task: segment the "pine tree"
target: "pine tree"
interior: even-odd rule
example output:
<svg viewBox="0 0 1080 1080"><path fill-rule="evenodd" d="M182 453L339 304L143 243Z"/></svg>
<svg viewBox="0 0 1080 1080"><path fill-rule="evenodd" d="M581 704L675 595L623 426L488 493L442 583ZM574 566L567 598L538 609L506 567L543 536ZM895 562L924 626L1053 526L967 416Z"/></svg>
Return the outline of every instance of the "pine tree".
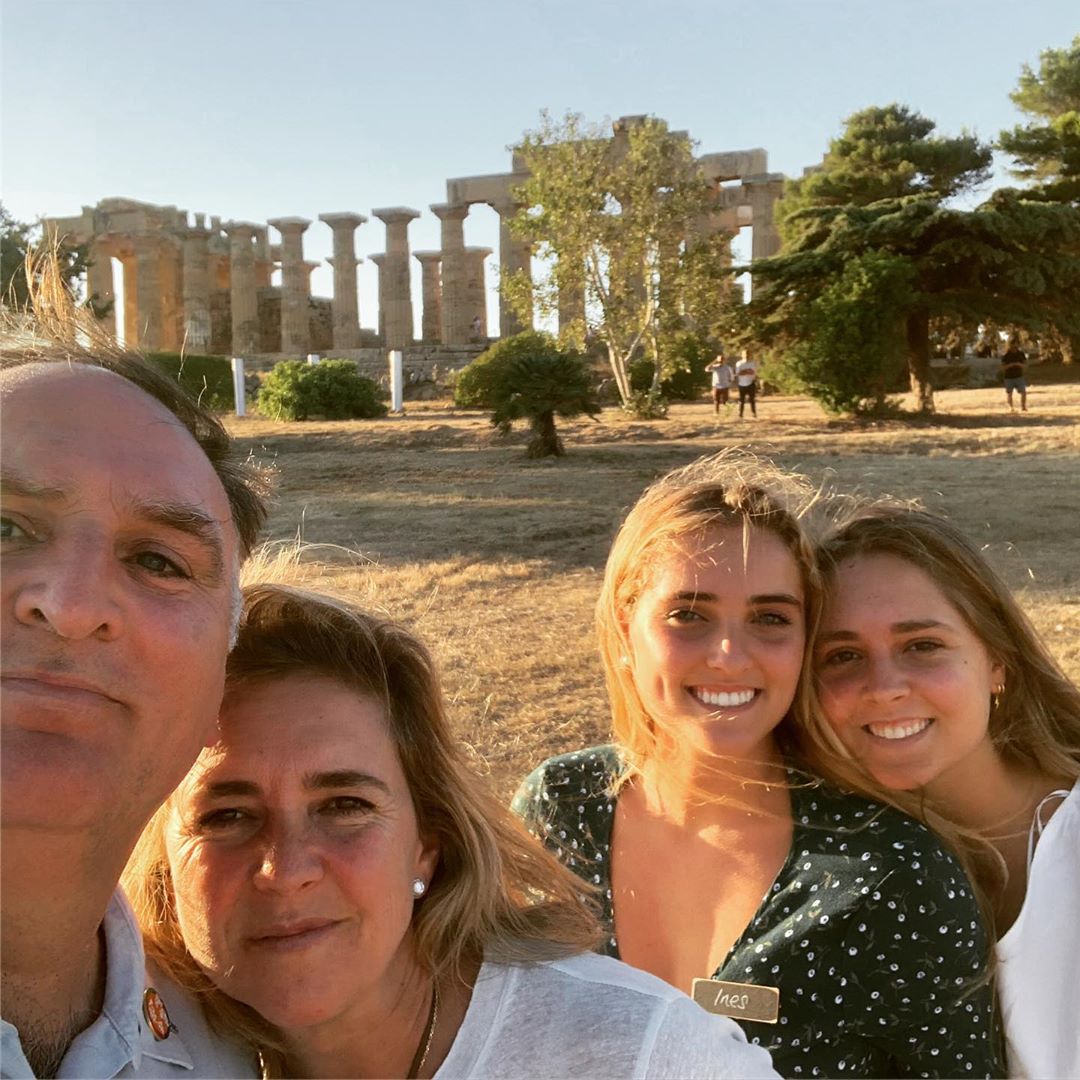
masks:
<svg viewBox="0 0 1080 1080"><path fill-rule="evenodd" d="M751 308L760 336L798 354L798 345L832 313L848 322L842 338L849 353L856 351L851 326L867 327L866 355L890 358L897 349L880 347L877 339L886 334L906 352L910 382L922 413L934 410L929 366L931 321L947 320L972 326L988 318L1036 329L1052 324L1080 329L1080 217L1068 206L1032 202L1013 189L998 192L976 210L964 211L946 205L947 200L982 183L988 174L991 151L968 134L955 138L933 138L934 123L903 107L895 105L861 111L847 121L843 135L832 143L820 168L791 183L778 211L783 247L776 257L753 264L754 296ZM880 312L880 318L850 320L834 288L850 266L876 253L907 261L902 298L888 285L901 271L893 262L890 273L863 276L857 302ZM867 371L867 398L876 394L881 372ZM817 363L815 378L828 378L828 371ZM830 288L828 304L819 302Z"/></svg>
<svg viewBox="0 0 1080 1080"><path fill-rule="evenodd" d="M1065 203L1080 208L1080 35L1076 35L1069 49L1046 49L1041 53L1038 73L1024 64L1017 89L1010 96L1014 104L1033 120L1001 133L998 146L1014 158L1013 176L1030 184L1026 191L1026 198Z"/></svg>
<svg viewBox="0 0 1080 1080"><path fill-rule="evenodd" d="M1001 133L998 146L1014 158L1013 176L1024 182L1023 196L1025 200L1060 204L1080 214L1080 38L1078 34L1068 49L1048 49L1041 52L1038 72L1024 64L1017 88L1010 96L1015 105L1033 119ZM1039 346L1044 355L1057 353L1067 363L1073 362L1080 353L1080 337L1068 322L1055 317L1040 335Z"/></svg>

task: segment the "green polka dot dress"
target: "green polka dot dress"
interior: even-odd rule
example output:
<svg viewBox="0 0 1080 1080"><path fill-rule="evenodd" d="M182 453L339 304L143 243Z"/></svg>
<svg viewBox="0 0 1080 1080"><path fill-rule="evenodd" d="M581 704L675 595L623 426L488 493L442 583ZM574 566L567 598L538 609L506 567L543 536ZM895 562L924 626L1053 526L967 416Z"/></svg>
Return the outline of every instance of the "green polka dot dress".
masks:
<svg viewBox="0 0 1080 1080"><path fill-rule="evenodd" d="M897 811L821 784L792 787L793 841L786 860L759 909L713 978L780 988L780 1014L776 1025L739 1019L750 1040L769 1049L778 1072L787 1077L980 1077L1004 1075L992 990L982 977L990 945L971 888L962 868L927 828ZM524 781L512 804L533 833L582 878L599 887L609 934L603 952L619 958L610 884L610 849L616 799L609 792L620 767L617 749L606 745L547 760Z"/></svg>

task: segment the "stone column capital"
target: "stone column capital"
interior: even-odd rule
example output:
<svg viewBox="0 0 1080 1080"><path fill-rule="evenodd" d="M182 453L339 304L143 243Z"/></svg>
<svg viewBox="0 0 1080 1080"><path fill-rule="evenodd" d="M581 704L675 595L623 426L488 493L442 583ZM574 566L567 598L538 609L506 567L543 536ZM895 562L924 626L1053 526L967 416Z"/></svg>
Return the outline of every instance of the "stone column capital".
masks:
<svg viewBox="0 0 1080 1080"><path fill-rule="evenodd" d="M468 204L435 203L437 204L430 204L431 211L442 221L453 221L451 220L463 221L469 212L469 208Z"/></svg>
<svg viewBox="0 0 1080 1080"><path fill-rule="evenodd" d="M372 209L372 215L388 225L408 222L420 217L420 212L412 208L398 206L394 207Z"/></svg>
<svg viewBox="0 0 1080 1080"><path fill-rule="evenodd" d="M327 256L325 262L333 268L349 267L350 265L354 267L364 262L363 258L356 257L341 259L335 256Z"/></svg>
<svg viewBox="0 0 1080 1080"><path fill-rule="evenodd" d="M288 234L299 235L311 224L310 218L294 217L281 217L267 220L267 224L277 229L283 237Z"/></svg>
<svg viewBox="0 0 1080 1080"><path fill-rule="evenodd" d="M519 202L509 197L496 199L491 201L489 205L494 209L501 219L511 218L515 216L523 209L525 204Z"/></svg>
<svg viewBox="0 0 1080 1080"><path fill-rule="evenodd" d="M334 212L321 214L318 219L329 226L336 232L340 229L353 230L369 220L365 215L351 212Z"/></svg>
<svg viewBox="0 0 1080 1080"><path fill-rule="evenodd" d="M417 251L412 253L422 265L438 264L442 259L443 255L441 251Z"/></svg>
<svg viewBox="0 0 1080 1080"><path fill-rule="evenodd" d="M385 263L386 253L378 253L376 254L371 254L367 257L369 261L380 267Z"/></svg>
<svg viewBox="0 0 1080 1080"><path fill-rule="evenodd" d="M465 254L478 258L485 258L493 253L493 249L488 247L474 246L466 246L464 249Z"/></svg>
<svg viewBox="0 0 1080 1080"><path fill-rule="evenodd" d="M187 240L198 240L209 239L210 231L200 225L189 227L183 232L183 237Z"/></svg>
<svg viewBox="0 0 1080 1080"><path fill-rule="evenodd" d="M232 220L221 223L220 227L230 238L234 236L239 239L253 239L256 231L259 227L257 224L251 222L235 221Z"/></svg>

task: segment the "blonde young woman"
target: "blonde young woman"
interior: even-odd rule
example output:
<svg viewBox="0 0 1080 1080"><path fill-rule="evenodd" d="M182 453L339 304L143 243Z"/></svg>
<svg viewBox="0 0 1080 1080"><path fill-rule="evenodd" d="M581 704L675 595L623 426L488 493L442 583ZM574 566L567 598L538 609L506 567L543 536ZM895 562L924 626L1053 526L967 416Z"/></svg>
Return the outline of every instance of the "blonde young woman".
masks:
<svg viewBox="0 0 1080 1080"><path fill-rule="evenodd" d="M794 738L792 711L821 597L813 553L794 507L805 495L794 479L755 461L724 454L667 475L646 491L625 520L609 556L597 611L597 629L612 708L615 742L545 761L524 783L514 803L533 829L576 873L602 890L607 934L604 950L688 992L700 976L702 1001L735 1017L753 1041L768 1047L782 1076L985 1076L1000 1072L991 993L984 975L989 945L973 890L958 862L927 828L894 810L805 775Z"/></svg>
<svg viewBox="0 0 1080 1080"><path fill-rule="evenodd" d="M1012 1074L1033 1077L1080 1077L1080 690L1065 677L1003 583L973 544L953 526L932 513L881 503L859 509L838 526L823 546L829 561L829 597L815 651L818 687L828 726L815 729L821 760L839 770L857 763L862 774L888 793L910 793L914 807L941 815L945 824L985 840L996 858L983 864L983 883L991 899L998 939L998 982Z"/></svg>
<svg viewBox="0 0 1080 1080"><path fill-rule="evenodd" d="M325 596L265 584L247 590L238 642L231 655L219 737L147 829L125 878L147 939L147 953L180 983L201 995L211 1022L222 1032L246 1041L265 1075L304 1077L775 1077L766 1053L748 1044L740 1031L655 979L587 952L598 936L595 919L580 900L577 881L537 846L471 772L447 722L436 673L424 646L400 627Z"/></svg>

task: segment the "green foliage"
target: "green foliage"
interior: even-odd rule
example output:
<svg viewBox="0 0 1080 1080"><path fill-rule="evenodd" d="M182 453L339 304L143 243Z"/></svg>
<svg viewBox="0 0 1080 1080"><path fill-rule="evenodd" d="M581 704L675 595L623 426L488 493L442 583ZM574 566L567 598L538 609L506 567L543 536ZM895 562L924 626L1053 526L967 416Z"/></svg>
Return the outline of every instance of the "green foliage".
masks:
<svg viewBox="0 0 1080 1080"><path fill-rule="evenodd" d="M896 106L859 113L848 122L853 129L832 144L820 171L790 184L777 212L784 244L779 255L753 264L754 296L750 313L755 339L788 351L798 345L809 322L823 315L813 304L844 276L847 266L875 253L907 260L910 271L901 306L880 332L890 336L889 349L906 349L911 385L924 412L934 408L930 374L931 324L941 320L970 327L990 318L1025 327L1080 327L1080 217L1070 207L1030 201L1017 191L1001 190L976 210L962 211L944 205L945 199L982 179L990 153L964 136L956 140L930 139L931 122ZM873 126L865 124L866 115L886 114L879 152L875 153ZM852 401L851 389L837 373L838 401ZM895 128L906 128L909 141L892 136ZM867 400L876 400L877 390L869 385L864 389ZM826 368L816 369L820 378L829 377ZM841 288L841 295L853 285L850 278Z"/></svg>
<svg viewBox="0 0 1080 1080"><path fill-rule="evenodd" d="M27 305L29 295L26 277L26 253L43 242L41 223L27 223L16 221L0 203L0 303L21 309ZM85 274L88 265L87 246L60 242L56 246L57 260L62 278L75 293L80 278ZM99 315L106 314L106 307L98 310Z"/></svg>
<svg viewBox="0 0 1080 1080"><path fill-rule="evenodd" d="M359 374L353 361L342 359L328 359L314 365L294 360L277 363L262 385L258 397L258 410L269 418L300 421L318 417L332 420L377 418L387 414L387 407L382 400L382 391L376 382Z"/></svg>
<svg viewBox="0 0 1080 1080"><path fill-rule="evenodd" d="M665 419L668 415L669 403L662 393L658 389L651 387L647 389L632 391L630 397L622 406L623 410L636 419L647 420Z"/></svg>
<svg viewBox="0 0 1080 1080"><path fill-rule="evenodd" d="M169 352L151 352L146 354L146 360L165 374L178 380L185 390L204 405L216 411L232 411L235 406L231 366L229 360L223 356L173 353Z"/></svg>
<svg viewBox="0 0 1080 1080"><path fill-rule="evenodd" d="M934 136L935 123L904 106L893 104L882 107L870 107L847 117L843 133L831 142L820 168L786 184L784 199L778 206L777 221L783 235L792 240L808 221L799 217L799 210L823 207L864 206L886 199L896 199L912 196L930 196L939 201L976 187L988 178L992 159L992 151L969 134L948 138Z"/></svg>
<svg viewBox="0 0 1080 1080"><path fill-rule="evenodd" d="M693 401L700 397L710 384L709 374L704 369L717 353L699 334L687 331L681 331L661 342L661 379L658 391L668 400ZM630 386L635 393L649 390L653 387L656 364L651 360L642 356L630 365Z"/></svg>
<svg viewBox="0 0 1080 1080"><path fill-rule="evenodd" d="M562 350L550 335L538 332L526 332L498 342L459 373L455 386L455 404L492 409L491 423L505 433L517 419L527 419L533 432L526 451L531 458L564 454L564 447L555 430L555 417L571 418L584 413L594 417L599 410L588 365L584 357L575 352Z"/></svg>
<svg viewBox="0 0 1080 1080"><path fill-rule="evenodd" d="M531 319L534 303L543 316L559 315L560 343L581 349L591 338L602 341L621 402L630 400L630 364L640 357L662 361L673 337L690 325L708 330L734 297L726 271L731 235L712 229L713 198L686 134L671 132L663 122L650 116L615 125L611 131L571 113L557 123L544 113L539 131L528 133L514 151L530 176L515 194L523 208L511 222L512 233L533 245L539 262L550 268L530 286L521 273L502 280L499 286L522 320Z"/></svg>
<svg viewBox="0 0 1080 1080"><path fill-rule="evenodd" d="M801 336L774 366L789 376L832 413L879 414L887 408L887 396L895 387L904 370L904 352L895 326L902 324L911 289L912 269L908 259L880 252L869 252L847 263L840 274L805 309Z"/></svg>
<svg viewBox="0 0 1080 1080"><path fill-rule="evenodd" d="M552 349L553 342L550 335L535 331L529 331L509 337L502 338L478 356L458 373L454 381L454 405L461 408L490 409L495 407L496 398L505 378L505 367L514 359L544 354Z"/></svg>
<svg viewBox="0 0 1080 1080"><path fill-rule="evenodd" d="M1045 49L1040 55L1039 71L1035 72L1025 63L1017 89L1009 96L1019 109L1034 119L1000 134L999 146L1014 157L1013 175L1033 185L1026 194L1030 197L1080 206L1080 35L1076 35L1069 49Z"/></svg>

